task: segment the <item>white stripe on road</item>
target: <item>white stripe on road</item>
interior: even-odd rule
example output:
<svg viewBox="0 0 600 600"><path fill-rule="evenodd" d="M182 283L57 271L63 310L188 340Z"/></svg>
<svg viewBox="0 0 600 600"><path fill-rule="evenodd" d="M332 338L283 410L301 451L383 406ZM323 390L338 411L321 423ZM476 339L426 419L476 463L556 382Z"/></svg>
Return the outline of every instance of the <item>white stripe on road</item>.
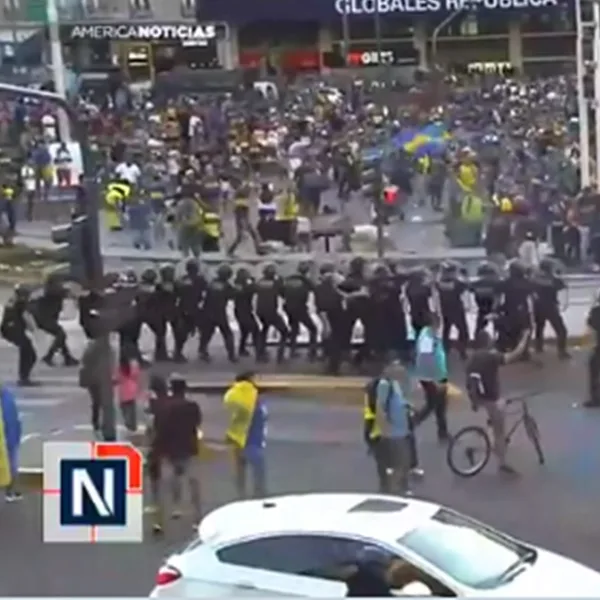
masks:
<svg viewBox="0 0 600 600"><path fill-rule="evenodd" d="M30 433L22 436L21 441L21 445L25 443L34 439L37 439L41 437L41 433Z"/></svg>
<svg viewBox="0 0 600 600"><path fill-rule="evenodd" d="M59 406L67 402L63 399L53 398L17 398L17 408L50 408Z"/></svg>
<svg viewBox="0 0 600 600"><path fill-rule="evenodd" d="M86 431L93 432L94 430L91 424L80 424L79 425L75 425L68 428L77 431ZM127 431L126 427L120 424L117 424L117 430L120 431Z"/></svg>

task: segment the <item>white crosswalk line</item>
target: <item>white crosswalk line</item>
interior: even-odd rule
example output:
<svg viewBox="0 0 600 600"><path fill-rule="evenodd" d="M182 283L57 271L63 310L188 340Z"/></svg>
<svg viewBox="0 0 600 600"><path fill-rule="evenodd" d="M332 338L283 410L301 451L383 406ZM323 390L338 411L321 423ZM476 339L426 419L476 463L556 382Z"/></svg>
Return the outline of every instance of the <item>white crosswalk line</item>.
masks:
<svg viewBox="0 0 600 600"><path fill-rule="evenodd" d="M26 397L22 398L17 395L17 404L18 408L25 408L29 409L38 408L50 408L59 406L64 404L68 401L64 399L48 397L28 398Z"/></svg>

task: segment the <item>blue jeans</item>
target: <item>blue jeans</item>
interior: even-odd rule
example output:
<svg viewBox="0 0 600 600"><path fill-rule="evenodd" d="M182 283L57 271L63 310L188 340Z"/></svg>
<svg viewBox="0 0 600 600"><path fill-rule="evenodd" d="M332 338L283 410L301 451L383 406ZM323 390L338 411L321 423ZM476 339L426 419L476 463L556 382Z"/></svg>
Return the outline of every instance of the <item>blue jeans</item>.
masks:
<svg viewBox="0 0 600 600"><path fill-rule="evenodd" d="M133 229L133 243L136 248L145 249L151 249L151 233L149 227L144 229Z"/></svg>
<svg viewBox="0 0 600 600"><path fill-rule="evenodd" d="M265 452L265 448L249 448L242 449L236 449L234 455L236 491L241 499L246 497L247 474L249 470L252 478L253 498L263 498L266 494L266 475Z"/></svg>

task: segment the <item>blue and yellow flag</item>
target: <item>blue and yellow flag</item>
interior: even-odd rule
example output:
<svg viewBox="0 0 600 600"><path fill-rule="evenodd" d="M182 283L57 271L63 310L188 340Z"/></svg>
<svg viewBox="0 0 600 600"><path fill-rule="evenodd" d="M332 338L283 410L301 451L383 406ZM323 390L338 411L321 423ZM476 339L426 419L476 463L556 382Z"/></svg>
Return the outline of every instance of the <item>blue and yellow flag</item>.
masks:
<svg viewBox="0 0 600 600"><path fill-rule="evenodd" d="M3 385L0 389L0 488L10 485L18 470L18 453L21 440L21 423L19 417L15 394L11 389Z"/></svg>
<svg viewBox="0 0 600 600"><path fill-rule="evenodd" d="M264 444L264 416L256 385L249 381L238 381L231 386L224 396L224 403L229 415L229 423L226 433L226 438L240 448L245 449L248 445L260 446Z"/></svg>

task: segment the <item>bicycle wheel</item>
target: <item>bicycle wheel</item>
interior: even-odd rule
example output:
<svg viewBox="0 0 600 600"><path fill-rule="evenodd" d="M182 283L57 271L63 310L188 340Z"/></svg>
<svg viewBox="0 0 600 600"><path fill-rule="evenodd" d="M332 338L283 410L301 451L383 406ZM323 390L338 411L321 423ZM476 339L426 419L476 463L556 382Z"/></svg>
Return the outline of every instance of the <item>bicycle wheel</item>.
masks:
<svg viewBox="0 0 600 600"><path fill-rule="evenodd" d="M523 422L526 434L533 445L538 458L539 464L541 465L545 464L545 457L541 445L541 439L538 425L534 417L529 414L523 414Z"/></svg>
<svg viewBox="0 0 600 600"><path fill-rule="evenodd" d="M484 469L490 459L492 450L490 438L487 432L483 427L477 426L467 426L460 430L450 439L447 450L447 463L452 472L462 477L472 477L476 475Z"/></svg>

